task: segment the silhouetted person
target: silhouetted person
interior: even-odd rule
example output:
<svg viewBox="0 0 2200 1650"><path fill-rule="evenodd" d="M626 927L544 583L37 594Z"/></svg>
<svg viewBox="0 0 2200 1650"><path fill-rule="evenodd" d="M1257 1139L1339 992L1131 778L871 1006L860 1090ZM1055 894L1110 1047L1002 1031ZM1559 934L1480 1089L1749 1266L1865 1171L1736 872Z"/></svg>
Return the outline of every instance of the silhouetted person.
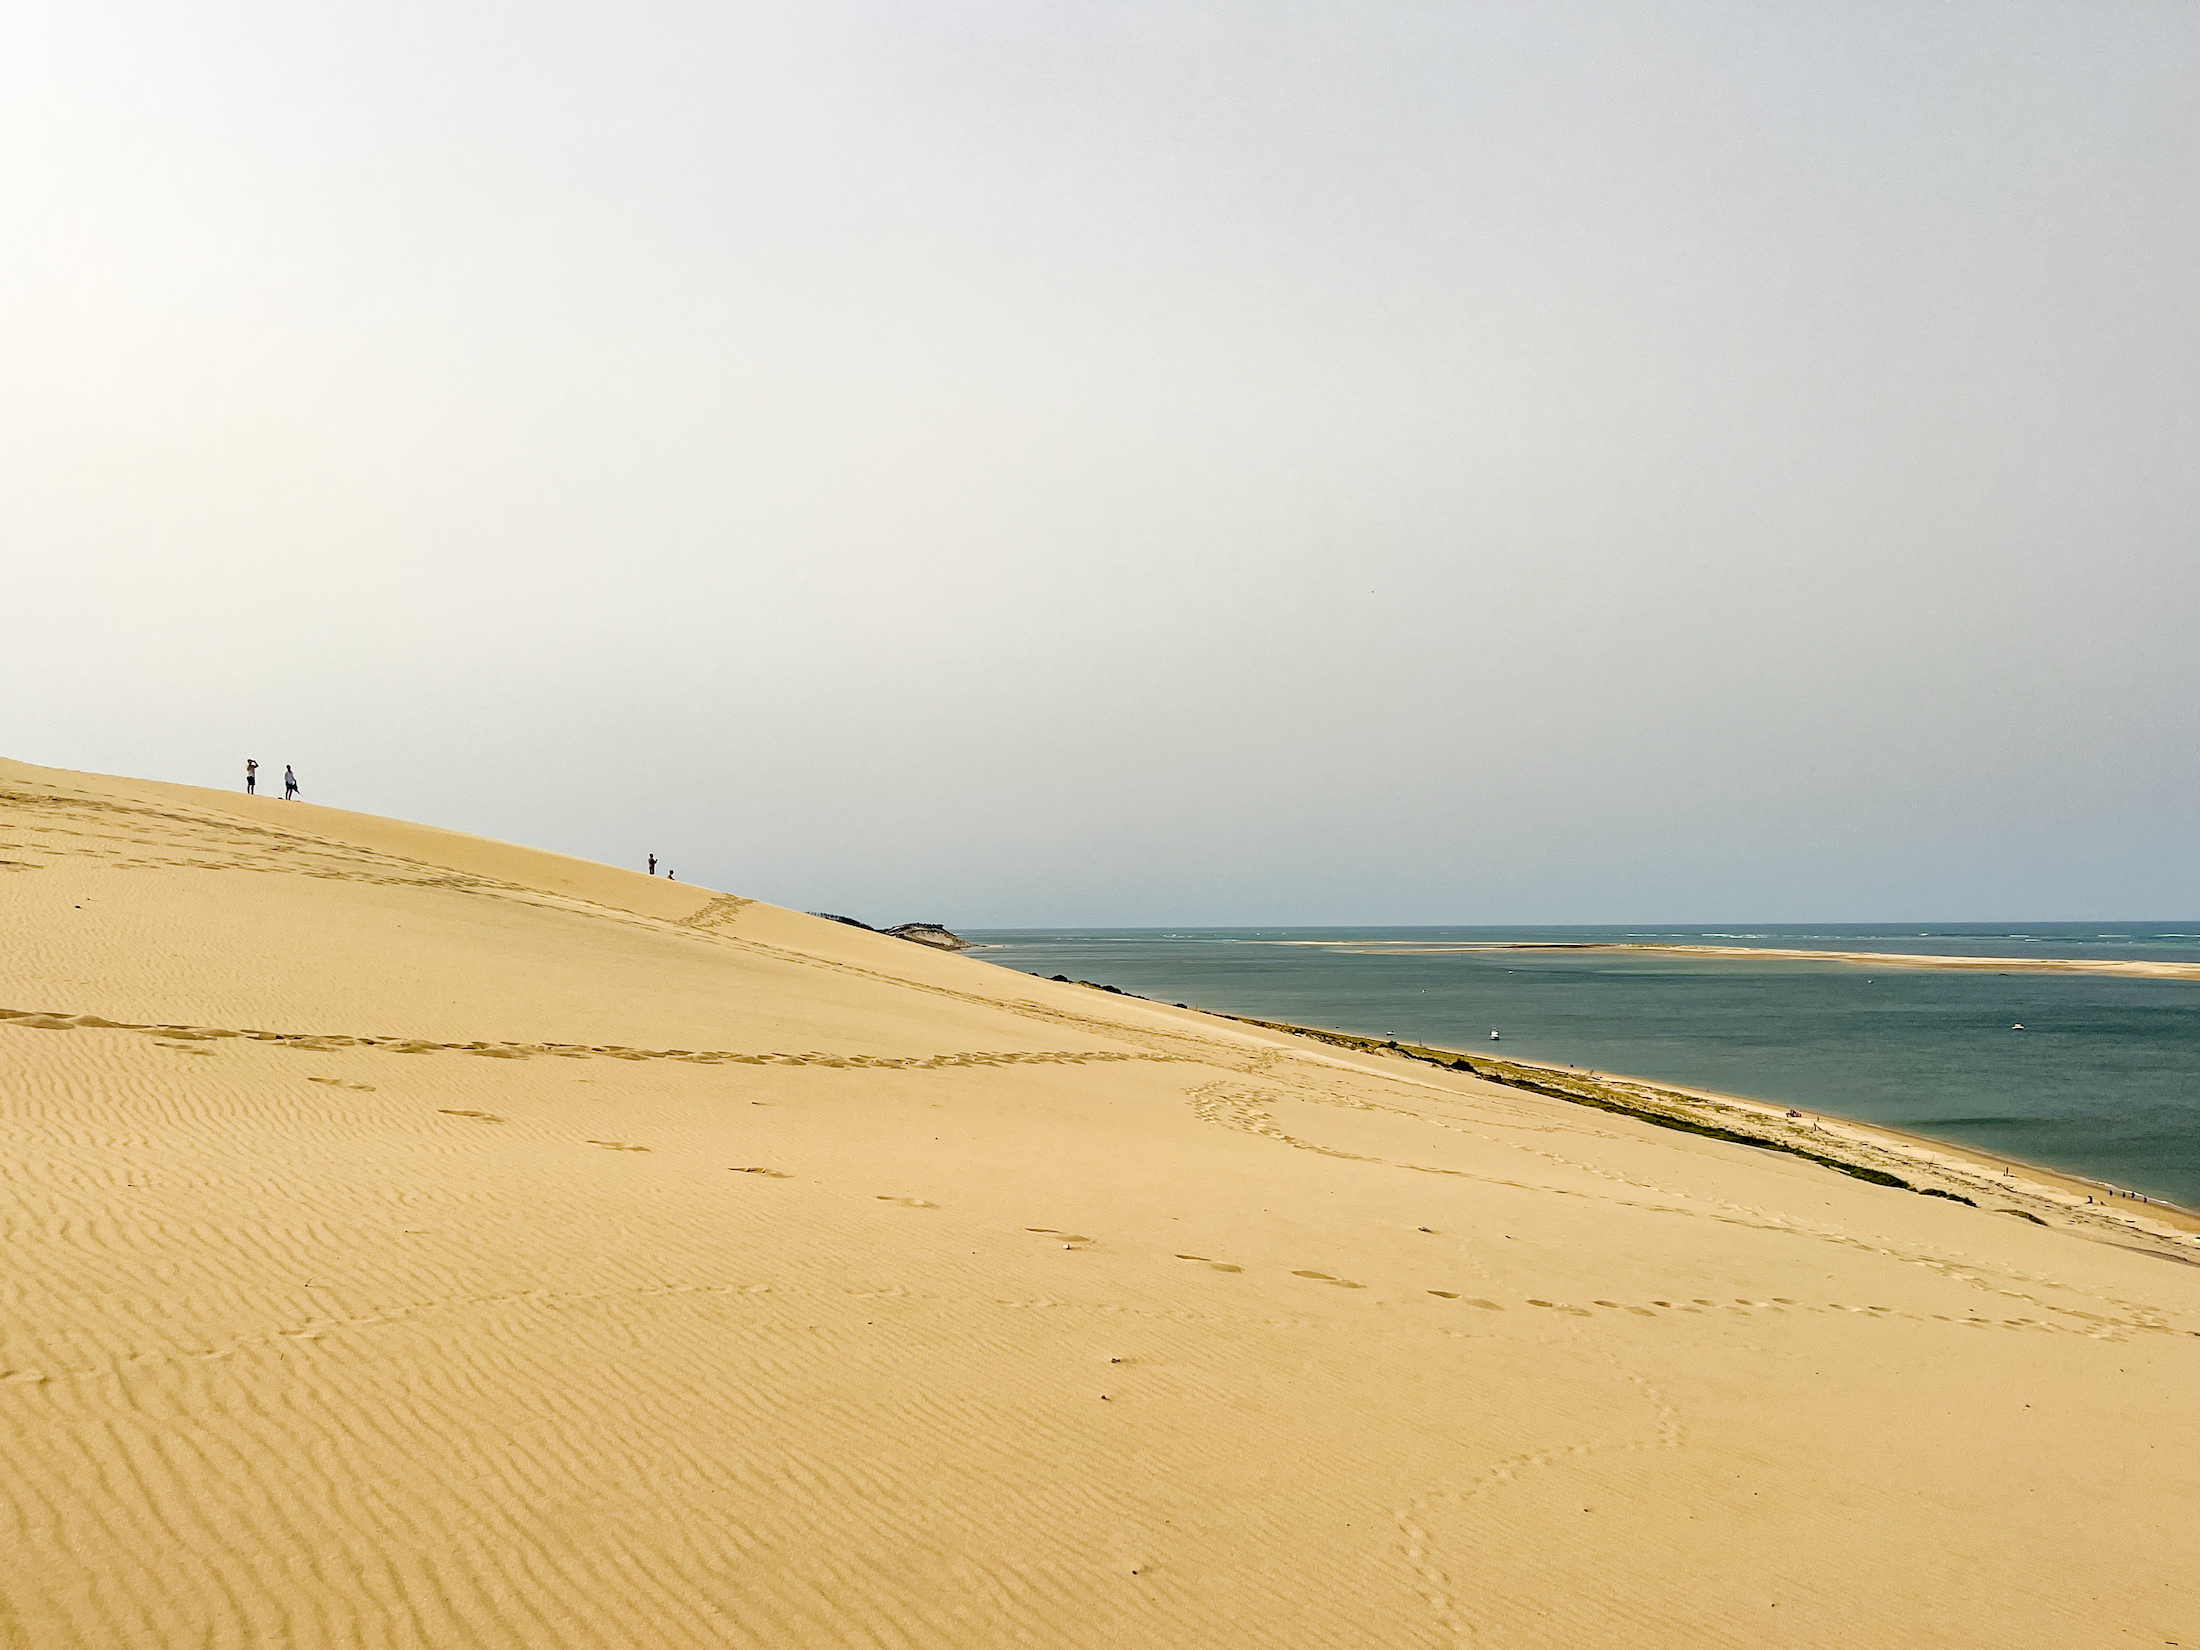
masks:
<svg viewBox="0 0 2200 1650"><path fill-rule="evenodd" d="M294 798L298 791L299 787L294 771L290 765L286 764L284 776L284 797L286 801Z"/></svg>
<svg viewBox="0 0 2200 1650"><path fill-rule="evenodd" d="M657 859L653 852L648 857L648 873L653 876L656 874L657 863Z"/></svg>
<svg viewBox="0 0 2200 1650"><path fill-rule="evenodd" d="M668 881L676 881L676 873L668 868L667 873Z"/></svg>
<svg viewBox="0 0 2200 1650"><path fill-rule="evenodd" d="M256 794L256 780L258 765L256 759L248 759L245 768L245 788L248 795Z"/></svg>

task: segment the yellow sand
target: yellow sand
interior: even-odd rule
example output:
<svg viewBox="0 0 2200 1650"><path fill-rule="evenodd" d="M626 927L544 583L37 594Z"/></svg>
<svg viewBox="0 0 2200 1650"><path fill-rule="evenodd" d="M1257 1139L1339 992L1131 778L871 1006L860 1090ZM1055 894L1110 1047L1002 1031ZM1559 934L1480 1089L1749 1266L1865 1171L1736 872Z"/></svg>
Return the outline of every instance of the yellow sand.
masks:
<svg viewBox="0 0 2200 1650"><path fill-rule="evenodd" d="M2030 1222L1851 1180L1811 1164L996 967L657 878L321 807L0 763L0 1042L7 1270L0 1314L0 1644L11 1646L1037 1646L2200 1645L2200 1272L2168 1237Z"/></svg>

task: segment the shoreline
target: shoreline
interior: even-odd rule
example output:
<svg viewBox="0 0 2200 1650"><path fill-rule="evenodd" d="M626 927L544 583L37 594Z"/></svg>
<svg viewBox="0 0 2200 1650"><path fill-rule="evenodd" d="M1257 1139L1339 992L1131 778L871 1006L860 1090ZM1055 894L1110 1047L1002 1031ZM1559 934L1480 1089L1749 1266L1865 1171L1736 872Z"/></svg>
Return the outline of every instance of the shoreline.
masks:
<svg viewBox="0 0 2200 1650"><path fill-rule="evenodd" d="M2136 1237L2175 1247L2145 1252L2200 1265L2200 1211L2049 1167L1881 1125L1793 1109L1749 1097L1547 1062L1484 1055L1206 1009L1221 1018L1380 1057L1400 1058L1573 1103L1632 1116L1647 1123L1795 1155L1880 1184L2079 1231L2080 1235Z"/></svg>
<svg viewBox="0 0 2200 1650"><path fill-rule="evenodd" d="M1349 954L1403 956L1529 952L1550 953L1629 953L1737 960L1818 961L1886 968L2040 974L2084 974L2128 978L2200 980L2200 964L2142 959L2096 959L2053 957L2014 958L1610 941L1506 941L1476 942L1255 940L1248 943L1323 949Z"/></svg>
<svg viewBox="0 0 2200 1650"><path fill-rule="evenodd" d="M1757 1097L1594 1068L1399 1040L1209 1008L1199 1012L1368 1054L1407 1059L1579 1104L1633 1115L1644 1121L1813 1158L1868 1179L1881 1174L1914 1192L1901 1175L1914 1174L1940 1184L1927 1195L1951 1195L1981 1208L1980 1197L2032 1203L2033 1208L2004 1210L2033 1219L2050 1212L2063 1221L2179 1245L2178 1259L2200 1264L2186 1249L2200 1248L2200 1209L2066 1169L1881 1123L1797 1108ZM1376 949L1372 942L1255 941L1380 954L1412 954L1419 951L1601 950L1690 951L1713 949L1593 942L1498 942L1429 947L1407 942ZM1883 960L1875 953L1762 952L1740 947L1717 949L1741 956ZM1885 961L1921 966L2002 967L2004 960L1889 957ZM2029 972L2094 972L2077 959L2035 959ZM1072 982L1121 996L1143 996L1092 980ZM2151 968L2181 968L2187 965L2147 964ZM980 940L974 952L994 948Z"/></svg>

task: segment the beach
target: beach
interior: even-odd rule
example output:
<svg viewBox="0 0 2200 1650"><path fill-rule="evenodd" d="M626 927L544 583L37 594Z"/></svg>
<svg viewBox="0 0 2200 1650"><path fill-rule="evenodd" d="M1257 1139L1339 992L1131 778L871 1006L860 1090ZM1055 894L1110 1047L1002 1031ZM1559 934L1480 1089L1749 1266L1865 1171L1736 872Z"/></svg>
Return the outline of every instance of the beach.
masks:
<svg viewBox="0 0 2200 1650"><path fill-rule="evenodd" d="M2085 1204L2074 1180L1887 1131L1629 1079L1263 1024L1050 980L685 882L314 804L0 762L0 1089L7 1125L0 1642L13 1646L951 1646L2140 1645L2199 1642L2200 1241L2171 1207Z"/></svg>
<svg viewBox="0 0 2200 1650"><path fill-rule="evenodd" d="M1272 1021L1245 1020L1319 1043L1468 1072L1481 1078L1601 1109L1621 1111L1660 1125L1732 1135L1763 1148L1805 1155L1846 1171L1893 1177L1908 1189L1970 1201L1994 1197L2003 1211L2036 1220L2046 1213L2110 1239L2134 1236L2170 1243L2165 1258L2185 1258L2182 1242L2200 1234L2200 1211L2048 1167L1850 1119L1807 1113L1748 1097L1550 1062L1518 1059Z"/></svg>
<svg viewBox="0 0 2200 1650"><path fill-rule="evenodd" d="M981 931L971 936L978 955L1028 973L1090 980L1168 1002L1355 1037L1502 1057L1525 1068L1622 1074L1634 1085L1844 1123L2069 1178L2084 1192L2140 1195L2155 1203L2200 1209L2200 994L2173 970L2200 959L2189 922L2162 922L1918 930L1915 925L1765 929L1742 935L1597 929L1067 930ZM2093 967L2011 968L1941 966L1969 959L2171 965L2154 976ZM1869 951L1898 959L1883 969L1843 960Z"/></svg>

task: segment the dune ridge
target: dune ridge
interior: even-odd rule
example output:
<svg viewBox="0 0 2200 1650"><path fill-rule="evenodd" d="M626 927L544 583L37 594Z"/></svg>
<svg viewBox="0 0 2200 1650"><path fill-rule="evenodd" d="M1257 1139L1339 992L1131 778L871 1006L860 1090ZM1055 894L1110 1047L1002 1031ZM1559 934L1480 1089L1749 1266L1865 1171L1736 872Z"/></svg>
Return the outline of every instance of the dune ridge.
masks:
<svg viewBox="0 0 2200 1650"><path fill-rule="evenodd" d="M2192 1382L2200 1367L2200 1252L2180 1233L2086 1223L2041 1202L2043 1226L1371 1051L1050 982L723 893L458 834L310 805L0 763L0 1211L11 1261L0 1298L0 1644L209 1646L1995 1644L2118 1645L2200 1640Z"/></svg>

